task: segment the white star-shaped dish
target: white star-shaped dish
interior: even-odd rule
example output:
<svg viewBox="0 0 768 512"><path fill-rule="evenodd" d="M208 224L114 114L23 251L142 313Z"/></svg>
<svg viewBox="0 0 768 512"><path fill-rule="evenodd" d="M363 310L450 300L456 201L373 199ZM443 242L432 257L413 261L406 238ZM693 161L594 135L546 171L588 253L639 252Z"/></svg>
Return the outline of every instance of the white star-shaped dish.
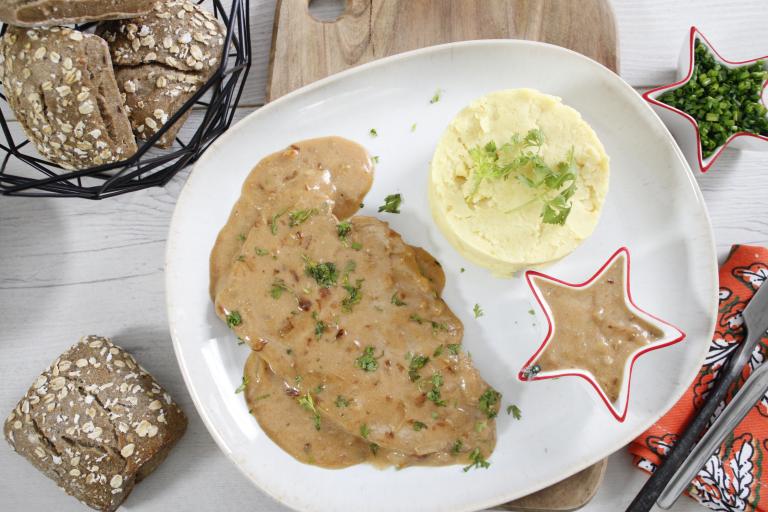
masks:
<svg viewBox="0 0 768 512"><path fill-rule="evenodd" d="M695 46L697 41L704 45L716 61L725 67L734 68L749 65L761 60L766 62L765 66L768 70L768 56L742 61L730 61L721 56L699 30L695 26L691 28L680 55L677 73L677 80L673 83L652 89L642 94L672 133L690 165L703 173L709 169L727 147L742 149L768 151L768 137L744 131L733 134L707 158L703 157L698 124L693 117L681 110L661 102L658 98L668 91L682 87L691 79L695 62ZM762 83L762 104L768 104L767 80Z"/></svg>
<svg viewBox="0 0 768 512"><path fill-rule="evenodd" d="M566 377L576 377L586 380L591 386L616 420L623 422L626 418L630 395L632 371L634 364L639 357L651 351L672 345L685 339L685 333L674 325L650 314L636 305L633 300L630 285L630 255L627 248L621 247L597 271L593 276L581 283L570 283L534 270L526 271L525 277L540 308L546 317L548 326L544 340L519 373L518 378L525 382ZM540 288L540 283L545 282L570 290L577 294L581 294L593 285L600 282L606 273L617 265L621 266L624 306L628 313L657 329L661 334L657 339L640 347L629 354L624 363L620 389L617 400L611 400L606 392L600 385L594 374L583 368L570 368L544 371L537 363L548 346L556 337L559 319L555 317L552 310Z"/></svg>

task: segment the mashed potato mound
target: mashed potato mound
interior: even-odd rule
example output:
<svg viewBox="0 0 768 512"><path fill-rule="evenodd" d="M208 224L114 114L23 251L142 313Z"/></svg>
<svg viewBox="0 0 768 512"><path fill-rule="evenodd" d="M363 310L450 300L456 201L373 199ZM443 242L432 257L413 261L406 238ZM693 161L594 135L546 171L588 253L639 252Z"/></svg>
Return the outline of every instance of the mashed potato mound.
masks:
<svg viewBox="0 0 768 512"><path fill-rule="evenodd" d="M562 104L560 99L531 89L512 89L494 92L475 100L454 118L445 131L434 153L430 170L429 197L431 210L435 221L446 237L461 254L475 263L490 269L494 274L508 276L524 268L539 267L558 260L571 252L592 233L596 226L609 185L609 160L598 137L577 111ZM564 225L547 224L542 221L542 202L536 198L537 190L514 178L483 180L473 195L472 164L469 150L492 141L499 145L509 141L514 134L524 137L531 129L540 129L545 140L538 152L549 167L566 160L571 147L574 152L574 163L577 171L576 190L572 198L572 208Z"/></svg>

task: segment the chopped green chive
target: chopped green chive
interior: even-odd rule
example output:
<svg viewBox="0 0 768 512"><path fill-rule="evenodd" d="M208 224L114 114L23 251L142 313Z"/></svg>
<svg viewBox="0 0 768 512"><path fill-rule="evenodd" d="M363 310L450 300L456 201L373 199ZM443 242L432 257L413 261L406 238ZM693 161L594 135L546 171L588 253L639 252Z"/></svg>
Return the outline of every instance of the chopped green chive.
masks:
<svg viewBox="0 0 768 512"><path fill-rule="evenodd" d="M245 390L247 385L249 381L247 376L243 376L241 384L236 388L235 393L237 394L241 393Z"/></svg>
<svg viewBox="0 0 768 512"><path fill-rule="evenodd" d="M318 210L314 208L309 208L311 209L306 209L294 211L289 214L289 227L295 227L307 221L311 216L317 214Z"/></svg>

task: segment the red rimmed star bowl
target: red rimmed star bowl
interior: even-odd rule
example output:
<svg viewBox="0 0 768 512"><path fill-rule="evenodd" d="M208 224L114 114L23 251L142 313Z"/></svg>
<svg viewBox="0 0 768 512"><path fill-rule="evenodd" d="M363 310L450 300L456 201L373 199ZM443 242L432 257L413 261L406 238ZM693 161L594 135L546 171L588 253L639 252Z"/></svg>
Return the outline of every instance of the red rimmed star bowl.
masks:
<svg viewBox="0 0 768 512"><path fill-rule="evenodd" d="M766 63L764 68L768 69L768 55L745 61L730 61L721 56L701 32L693 26L684 42L677 69L677 79L674 83L651 89L643 94L643 98L647 100L655 111L670 130L692 168L698 168L702 173L708 170L727 147L742 149L768 151L768 137L744 131L733 134L707 158L703 157L698 123L693 117L681 110L661 102L658 98L668 91L674 90L685 85L691 78L695 62L695 45L697 40L709 50L716 62L728 68L737 68L763 59ZM768 79L762 85L762 103L768 106Z"/></svg>
<svg viewBox="0 0 768 512"><path fill-rule="evenodd" d="M622 422L626 419L630 395L632 370L637 359L648 352L678 343L685 338L685 333L674 325L640 308L632 298L630 281L630 253L626 247L621 247L586 281L579 283L570 283L538 271L530 270L525 273L526 280L535 298L547 321L548 327L544 340L533 355L528 360L518 374L518 379L524 382L569 377L576 377L586 380L617 421ZM589 370L578 368L573 368L543 371L537 363L546 348L553 339L557 328L556 319L537 282L547 281L561 287L573 289L586 289L598 282L615 265L621 265L624 303L625 307L635 316L660 330L662 334L658 339L639 348L630 354L624 365L620 390L617 400L612 401Z"/></svg>

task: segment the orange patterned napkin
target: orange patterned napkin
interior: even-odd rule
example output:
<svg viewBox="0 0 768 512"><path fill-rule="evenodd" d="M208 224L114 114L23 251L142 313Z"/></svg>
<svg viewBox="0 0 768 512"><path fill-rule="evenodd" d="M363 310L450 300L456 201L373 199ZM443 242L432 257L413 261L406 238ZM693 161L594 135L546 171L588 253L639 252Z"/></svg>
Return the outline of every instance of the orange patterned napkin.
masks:
<svg viewBox="0 0 768 512"><path fill-rule="evenodd" d="M693 383L674 407L655 424L629 445L629 450L635 457L635 463L639 468L652 472L674 443L678 433L682 432L704 400L719 370L736 347L743 341L744 329L741 313L757 289L768 280L768 248L738 245L732 247L731 253L720 269L719 311L714 335L704 365ZM768 511L768 471L763 472L763 462L768 452L768 394L760 400L707 462L688 489L689 495L707 507L720 511ZM726 402L730 400L753 370L760 366L768 356L768 337L762 337L740 378L727 395Z"/></svg>

